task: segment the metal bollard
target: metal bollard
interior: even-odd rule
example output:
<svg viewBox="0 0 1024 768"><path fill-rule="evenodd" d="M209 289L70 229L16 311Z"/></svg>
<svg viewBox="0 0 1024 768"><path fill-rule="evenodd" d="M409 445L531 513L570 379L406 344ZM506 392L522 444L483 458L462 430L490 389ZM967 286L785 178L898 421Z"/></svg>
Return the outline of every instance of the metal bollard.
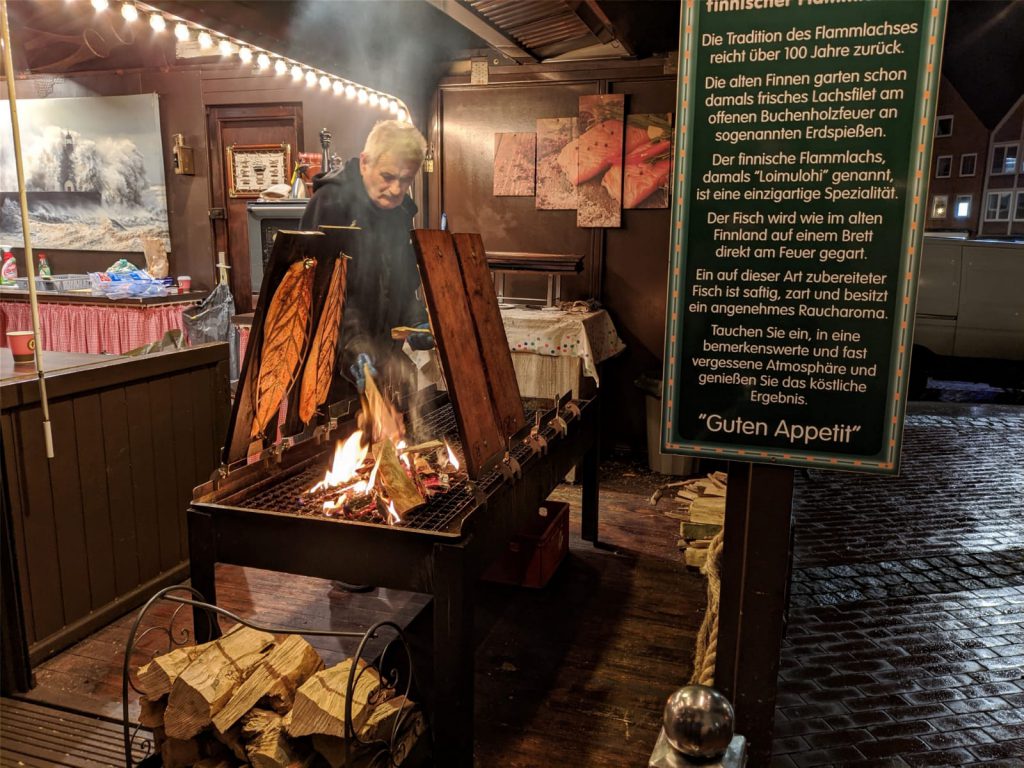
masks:
<svg viewBox="0 0 1024 768"><path fill-rule="evenodd" d="M746 745L744 737L733 733L735 717L732 705L721 693L707 686L692 685L681 688L669 697L665 707L663 725L649 763L649 768L686 768L697 764L706 768L740 768L746 764Z"/></svg>

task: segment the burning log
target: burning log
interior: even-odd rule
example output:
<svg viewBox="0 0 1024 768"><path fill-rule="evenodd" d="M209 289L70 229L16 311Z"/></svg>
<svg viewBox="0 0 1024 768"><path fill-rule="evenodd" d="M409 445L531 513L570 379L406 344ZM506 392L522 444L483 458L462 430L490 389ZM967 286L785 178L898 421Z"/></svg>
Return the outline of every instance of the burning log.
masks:
<svg viewBox="0 0 1024 768"><path fill-rule="evenodd" d="M225 732L262 699L274 711L283 714L291 709L295 689L311 675L323 668L323 662L316 650L299 635L289 635L270 652L253 670L246 680L240 685L231 698L213 718L213 725L218 731Z"/></svg>
<svg viewBox="0 0 1024 768"><path fill-rule="evenodd" d="M213 718L229 700L248 670L264 659L266 649L275 641L272 635L245 627L241 627L229 632L209 645L178 677L172 687L164 715L166 734L171 738L190 739L211 723Z"/></svg>
<svg viewBox="0 0 1024 768"><path fill-rule="evenodd" d="M345 734L345 718L346 690L350 673L354 663L358 664L356 671L357 678L353 692L352 711L352 726L358 732L369 717L370 701L380 687L380 676L361 659L355 662L351 658L336 666L313 675L297 690L293 710L286 716L284 725L289 735L296 737L319 733L343 738Z"/></svg>
<svg viewBox="0 0 1024 768"><path fill-rule="evenodd" d="M385 490L400 517L424 503L424 499L413 481L407 474L393 444L390 439L384 439L377 459L378 473Z"/></svg>

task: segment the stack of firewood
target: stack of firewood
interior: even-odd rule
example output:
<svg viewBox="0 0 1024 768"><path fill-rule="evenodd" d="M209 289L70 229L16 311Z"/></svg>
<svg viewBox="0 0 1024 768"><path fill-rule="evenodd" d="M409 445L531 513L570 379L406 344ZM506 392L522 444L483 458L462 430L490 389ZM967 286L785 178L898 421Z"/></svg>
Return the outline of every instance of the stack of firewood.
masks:
<svg viewBox="0 0 1024 768"><path fill-rule="evenodd" d="M695 478L671 483L657 489L651 498L651 504L657 504L662 497L670 495L677 503L676 507L664 511L664 515L680 520L680 534L678 545L683 552L687 567L698 569L704 565L711 540L721 530L724 523L727 477L726 473L716 471L703 478Z"/></svg>
<svg viewBox="0 0 1024 768"><path fill-rule="evenodd" d="M239 765L257 768L296 768L326 764L332 768L368 766L381 746L356 748L356 759L346 762L345 722L346 690L353 663L361 673L354 688L351 706L353 727L363 742L380 740L389 744L400 717L403 725L395 749L396 764L401 764L425 729L423 717L405 696L392 696L374 669L366 667L365 661L350 659L327 669L317 651L299 635L276 636L238 625L215 642L177 649L156 658L138 670L137 687L142 691L140 723L154 732L154 748L161 753L164 768L234 768Z"/></svg>

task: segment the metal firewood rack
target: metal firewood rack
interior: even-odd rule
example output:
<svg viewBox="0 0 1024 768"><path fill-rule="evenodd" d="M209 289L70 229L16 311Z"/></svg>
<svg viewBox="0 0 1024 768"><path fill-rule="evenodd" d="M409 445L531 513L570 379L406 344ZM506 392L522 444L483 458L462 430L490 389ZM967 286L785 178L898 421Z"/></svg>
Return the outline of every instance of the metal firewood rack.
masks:
<svg viewBox="0 0 1024 768"><path fill-rule="evenodd" d="M294 634L306 636L360 639L353 658L367 660L366 666L353 665L347 681L344 720L347 765L353 760L355 750L368 751L367 764L389 768L402 764L408 758L402 740L412 709L404 709L396 720L389 740L363 741L353 726L352 713L353 692L364 674L373 669L378 673L387 696L409 696L413 689L414 675L412 656L401 627L390 621L377 622L363 632L300 628L256 623L205 601L199 591L185 585L175 585L160 590L141 608L129 632L122 666L122 708L123 740L126 768L135 768L133 754L140 750L147 756L138 764L139 768L155 768L161 764L153 749L153 742L140 724L131 724L129 720L129 688L142 696L132 677L132 670L141 665L133 661L142 640L151 634L161 635L167 643L153 650L151 657L188 645L198 634L210 634L220 615L246 627L273 634ZM152 608L161 603L171 603L177 606L165 624L156 624L143 628L144 621ZM190 607L194 622L201 615L207 623L204 633L194 632L179 622L182 611ZM370 643L389 637L375 659L365 659Z"/></svg>

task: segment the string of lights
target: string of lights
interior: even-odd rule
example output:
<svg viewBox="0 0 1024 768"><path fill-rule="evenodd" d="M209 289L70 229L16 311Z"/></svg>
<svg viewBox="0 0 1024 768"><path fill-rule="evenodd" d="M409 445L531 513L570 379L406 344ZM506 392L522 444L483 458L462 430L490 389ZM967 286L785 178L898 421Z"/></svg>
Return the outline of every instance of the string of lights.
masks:
<svg viewBox="0 0 1024 768"><path fill-rule="evenodd" d="M256 70L280 76L288 75L295 82L304 81L308 87L328 91L371 108L376 108L393 115L398 120L412 122L407 106L397 97L365 86L226 35L140 2L125 0L119 4L121 17L128 23L135 23L145 16L151 29L158 34L164 33L171 25L176 39L183 43L194 40L201 50L209 50L213 56L218 52L223 59L236 57L242 65L254 65ZM97 13L114 12L110 0L89 0Z"/></svg>

